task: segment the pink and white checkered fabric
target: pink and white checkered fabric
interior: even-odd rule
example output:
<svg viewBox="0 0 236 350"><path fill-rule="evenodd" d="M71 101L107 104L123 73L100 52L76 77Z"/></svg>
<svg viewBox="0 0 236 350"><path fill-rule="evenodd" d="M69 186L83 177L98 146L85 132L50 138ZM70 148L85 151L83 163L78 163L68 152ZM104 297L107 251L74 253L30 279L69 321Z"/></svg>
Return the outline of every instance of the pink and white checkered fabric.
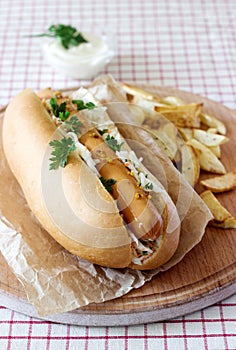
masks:
<svg viewBox="0 0 236 350"><path fill-rule="evenodd" d="M28 86L36 90L49 85L56 89L79 85L79 81L67 79L54 72L45 62L41 54L39 39L24 37L24 35L43 32L51 23L65 23L72 24L83 30L98 27L114 34L116 38L116 56L104 72L112 74L116 79L128 82L139 82L176 87L206 96L234 109L236 105L236 20L236 0L186 0L182 1L174 0L122 0L118 1L100 0L50 0L0 0L0 105L4 105L19 91ZM236 295L228 299L204 310L168 322L126 327L84 327L54 324L27 317L0 306L0 349L57 349L115 350L126 349L152 350L192 349L231 350L236 349Z"/></svg>

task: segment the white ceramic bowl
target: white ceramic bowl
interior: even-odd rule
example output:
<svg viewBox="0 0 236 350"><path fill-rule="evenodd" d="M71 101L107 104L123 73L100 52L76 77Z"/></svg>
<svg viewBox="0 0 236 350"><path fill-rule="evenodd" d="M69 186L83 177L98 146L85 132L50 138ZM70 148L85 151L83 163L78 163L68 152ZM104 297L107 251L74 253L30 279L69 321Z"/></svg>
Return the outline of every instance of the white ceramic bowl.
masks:
<svg viewBox="0 0 236 350"><path fill-rule="evenodd" d="M88 43L83 43L76 47L71 47L67 49L64 48L57 39L51 39L45 42L43 46L43 51L45 59L47 62L54 70L67 77L83 80L91 79L98 75L112 59L115 54L114 40L110 37L106 35L100 35L86 32L82 32L83 36L88 40Z"/></svg>

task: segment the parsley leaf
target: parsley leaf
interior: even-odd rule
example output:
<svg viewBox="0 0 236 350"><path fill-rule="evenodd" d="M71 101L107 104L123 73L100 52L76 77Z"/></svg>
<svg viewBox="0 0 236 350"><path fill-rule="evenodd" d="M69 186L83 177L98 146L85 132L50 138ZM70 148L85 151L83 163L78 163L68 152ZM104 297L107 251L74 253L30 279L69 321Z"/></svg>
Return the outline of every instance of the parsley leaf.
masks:
<svg viewBox="0 0 236 350"><path fill-rule="evenodd" d="M92 102L84 103L83 100L72 100L72 103L77 105L77 110L90 109L90 110L96 108L96 105Z"/></svg>
<svg viewBox="0 0 236 350"><path fill-rule="evenodd" d="M150 253L147 251L142 251L142 255L145 256L143 255L148 255Z"/></svg>
<svg viewBox="0 0 236 350"><path fill-rule="evenodd" d="M73 132L77 134L80 134L80 128L83 124L81 122L78 118L77 116L72 116L70 119L65 121L64 125L66 129L67 132Z"/></svg>
<svg viewBox="0 0 236 350"><path fill-rule="evenodd" d="M110 193L114 190L113 189L112 187L117 181L112 178L107 179L107 181L104 177L100 177L100 180L107 191Z"/></svg>
<svg viewBox="0 0 236 350"><path fill-rule="evenodd" d="M65 137L60 140L62 141L57 140L53 140L48 144L54 149L51 153L52 157L49 160L51 161L49 169L51 170L55 170L59 168L61 165L61 167L65 167L70 152L75 151L76 148L75 143L71 137L67 138L65 138Z"/></svg>
<svg viewBox="0 0 236 350"><path fill-rule="evenodd" d="M108 135L107 136L105 140L105 141L112 150L116 152L116 151L120 151L121 148L124 143L123 141L121 144L118 144L117 140L112 136Z"/></svg>
<svg viewBox="0 0 236 350"><path fill-rule="evenodd" d="M50 99L50 106L54 115L58 118L59 118L63 121L64 121L69 118L70 112L68 111L66 111L66 102L64 102L59 105L57 103L57 98L55 97Z"/></svg>
<svg viewBox="0 0 236 350"><path fill-rule="evenodd" d="M31 37L48 37L57 38L65 49L69 49L71 45L72 46L78 46L83 43L87 43L88 41L84 38L82 34L77 31L77 29L69 25L59 24L57 25L52 25L48 28L46 33L31 35Z"/></svg>
<svg viewBox="0 0 236 350"><path fill-rule="evenodd" d="M153 184L150 182L148 183L143 187L148 190L153 190Z"/></svg>
<svg viewBox="0 0 236 350"><path fill-rule="evenodd" d="M104 129L102 130L98 130L99 134L102 135L103 135L109 131L108 129Z"/></svg>

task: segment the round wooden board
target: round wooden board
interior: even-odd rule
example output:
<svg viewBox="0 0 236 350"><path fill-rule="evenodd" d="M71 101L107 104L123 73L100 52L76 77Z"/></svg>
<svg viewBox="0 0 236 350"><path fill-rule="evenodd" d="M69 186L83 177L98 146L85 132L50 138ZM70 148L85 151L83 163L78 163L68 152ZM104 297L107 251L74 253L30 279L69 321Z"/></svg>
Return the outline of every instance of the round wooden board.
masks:
<svg viewBox="0 0 236 350"><path fill-rule="evenodd" d="M127 325L161 321L187 314L213 304L231 295L236 292L236 230L225 230L208 227L202 240L179 264L167 271L159 274L139 289L135 290L120 298L100 304L94 304L66 313L44 318L51 321L69 324L97 326ZM147 88L161 97L172 95L178 96L187 102L204 102L204 111L224 121L227 128L228 143L222 145L222 161L228 171L236 170L236 158L233 152L236 147L236 113L220 104L197 95L169 88L152 86ZM36 310L27 300L23 287L10 270L2 255L0 255L0 304L14 310L31 316L38 317ZM236 215L236 203L235 198L236 190L218 195L220 200L235 217ZM207 177L207 173L202 176Z"/></svg>

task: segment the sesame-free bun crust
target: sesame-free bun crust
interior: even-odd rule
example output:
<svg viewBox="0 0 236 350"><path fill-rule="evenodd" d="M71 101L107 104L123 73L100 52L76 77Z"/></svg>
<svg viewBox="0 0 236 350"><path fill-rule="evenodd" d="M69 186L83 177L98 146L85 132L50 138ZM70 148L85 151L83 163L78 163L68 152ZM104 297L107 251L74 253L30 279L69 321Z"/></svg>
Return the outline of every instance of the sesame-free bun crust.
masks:
<svg viewBox="0 0 236 350"><path fill-rule="evenodd" d="M42 182L41 175L44 164L44 158L47 151L50 140L55 137L56 128L37 95L31 90L27 89L15 97L8 107L4 116L3 135L3 139L4 151L11 169L19 183L23 191L30 208L45 229L52 235L54 239L71 252L94 263L118 268L127 266L130 262L131 256L130 240L127 231L123 225L122 219L113 200L101 184L98 178L87 169L88 181L93 180L92 187L99 187L101 206L104 206L103 200L104 198L110 202L112 213L102 213L90 207L88 212L87 204L79 186L73 185L72 181L74 180L82 165L82 161L78 156L74 155L70 157L68 165L62 171L63 182L67 181L71 188L66 187L65 190L68 201L73 197L73 202L76 202L76 207L72 209L76 212L82 208L84 221L90 219L89 226L91 226L91 231L87 231L87 241L90 241L90 245L82 244L83 238L70 237L68 234L72 228L64 226L64 233L60 230L49 213L45 205L45 198L42 197L42 190L41 186ZM51 195L57 206L57 191ZM108 238L110 246L106 243ZM66 216L63 221L66 222ZM104 233L105 228L106 236Z"/></svg>
<svg viewBox="0 0 236 350"><path fill-rule="evenodd" d="M70 252L93 263L109 267L118 268L129 267L137 269L151 269L160 266L171 258L178 246L180 227L178 215L174 205L166 192L163 198L167 209L163 211L163 218L165 222L165 226L159 249L141 266L132 264L131 241L130 237L117 208L116 203L111 196L105 189L98 178L81 159L76 152L72 152L65 167L57 171L49 171L49 160L51 149L48 143L54 139L63 137L55 126L38 96L31 89L26 89L15 97L6 109L3 127L3 141L4 151L10 167L22 189L28 204L34 214L41 224L54 239ZM159 197L157 204L164 203ZM175 226L170 223L175 220Z"/></svg>

